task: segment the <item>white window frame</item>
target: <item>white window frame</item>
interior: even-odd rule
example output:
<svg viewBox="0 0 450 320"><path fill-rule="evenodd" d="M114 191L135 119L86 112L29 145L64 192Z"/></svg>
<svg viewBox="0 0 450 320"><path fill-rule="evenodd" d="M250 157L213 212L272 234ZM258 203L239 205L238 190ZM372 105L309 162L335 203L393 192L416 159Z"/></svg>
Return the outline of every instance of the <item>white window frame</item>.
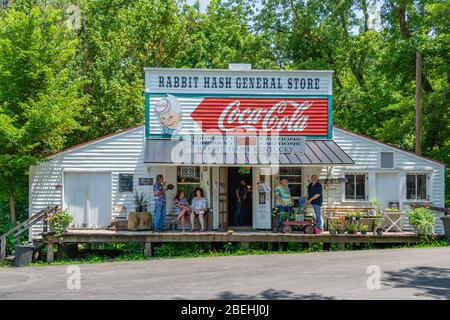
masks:
<svg viewBox="0 0 450 320"><path fill-rule="evenodd" d="M406 201L411 202L424 202L424 201L428 202L430 198L430 194L429 192L430 186L429 179L430 181L430 176L428 172L406 172L405 179L405 189L406 193L405 197ZM418 183L417 176L420 175L424 175L425 177L425 199L421 199L417 198L418 194ZM414 175L415 177L415 198L408 198L408 175Z"/></svg>
<svg viewBox="0 0 450 320"><path fill-rule="evenodd" d="M369 185L368 180L368 172L344 172L343 177L344 178L348 175L354 175L355 182L355 186L354 197L353 199L346 198L346 182L342 182L342 202L369 202L368 197L369 193L368 189ZM364 184L365 198L363 199L356 199L356 175L364 175Z"/></svg>
<svg viewBox="0 0 450 320"><path fill-rule="evenodd" d="M284 167L280 167L279 173L279 177L284 176L288 178L289 184L298 185L300 186L300 192L301 192L300 196L292 196L292 199L296 200L302 197L305 197L304 188L305 184L304 183L303 176L304 178L304 171L302 167L299 167L300 171L300 174L298 175L287 175L281 174L281 169ZM300 177L300 182L292 182L290 179L289 181L289 177Z"/></svg>

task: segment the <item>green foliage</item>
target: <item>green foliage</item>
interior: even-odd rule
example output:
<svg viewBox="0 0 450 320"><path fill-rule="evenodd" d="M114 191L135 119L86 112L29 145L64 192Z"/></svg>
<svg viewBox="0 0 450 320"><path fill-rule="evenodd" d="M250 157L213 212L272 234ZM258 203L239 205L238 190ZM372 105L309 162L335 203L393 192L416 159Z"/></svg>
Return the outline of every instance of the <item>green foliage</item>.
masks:
<svg viewBox="0 0 450 320"><path fill-rule="evenodd" d="M73 216L71 214L68 210L63 210L57 212L51 216L48 220L52 227L53 227L55 234L56 237L61 238L62 236L63 231L68 227L73 220Z"/></svg>
<svg viewBox="0 0 450 320"><path fill-rule="evenodd" d="M334 219L330 221L329 225L329 229L332 230L337 230L338 226L339 226L339 222L336 220Z"/></svg>
<svg viewBox="0 0 450 320"><path fill-rule="evenodd" d="M371 200L370 198L370 201L372 205L376 210L377 215L378 214L381 214L381 205L380 201L376 198L372 198Z"/></svg>
<svg viewBox="0 0 450 320"><path fill-rule="evenodd" d="M350 233L356 233L358 230L358 226L354 223L349 223L346 227L347 232Z"/></svg>
<svg viewBox="0 0 450 320"><path fill-rule="evenodd" d="M360 231L364 231L367 232L368 230L368 225L363 224L361 225L360 226Z"/></svg>
<svg viewBox="0 0 450 320"><path fill-rule="evenodd" d="M413 210L408 212L407 214L410 225L414 228L417 233L421 235L428 236L432 235L433 233L435 221L435 217L433 213L429 208L424 207L422 208L416 208Z"/></svg>

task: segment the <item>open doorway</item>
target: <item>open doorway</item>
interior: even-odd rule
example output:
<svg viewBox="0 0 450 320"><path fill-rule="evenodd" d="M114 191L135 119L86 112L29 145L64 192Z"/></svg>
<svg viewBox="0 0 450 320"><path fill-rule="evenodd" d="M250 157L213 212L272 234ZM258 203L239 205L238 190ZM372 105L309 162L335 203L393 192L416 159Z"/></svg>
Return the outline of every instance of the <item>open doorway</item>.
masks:
<svg viewBox="0 0 450 320"><path fill-rule="evenodd" d="M229 167L228 170L228 226L252 226L252 167ZM237 207L237 197L236 190L240 190L241 194L245 194L245 199L241 204L243 215L243 220L236 223L235 219L235 215ZM245 185L242 184L241 180L245 180Z"/></svg>

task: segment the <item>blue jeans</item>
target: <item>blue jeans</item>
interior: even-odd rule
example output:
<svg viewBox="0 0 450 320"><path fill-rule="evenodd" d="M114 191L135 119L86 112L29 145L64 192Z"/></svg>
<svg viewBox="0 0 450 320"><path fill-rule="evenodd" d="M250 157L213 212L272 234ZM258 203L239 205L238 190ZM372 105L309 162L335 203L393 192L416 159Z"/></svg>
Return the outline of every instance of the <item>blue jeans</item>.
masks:
<svg viewBox="0 0 450 320"><path fill-rule="evenodd" d="M311 204L315 212L316 220L316 226L322 229L323 227L323 223L321 215L321 205Z"/></svg>
<svg viewBox="0 0 450 320"><path fill-rule="evenodd" d="M155 206L155 211L153 225L153 230L158 231L163 231L166 217L166 204L160 203L156 203Z"/></svg>
<svg viewBox="0 0 450 320"><path fill-rule="evenodd" d="M234 219L234 224L237 225L238 225L238 223L242 225L244 222L244 202L242 201L238 201L236 204Z"/></svg>

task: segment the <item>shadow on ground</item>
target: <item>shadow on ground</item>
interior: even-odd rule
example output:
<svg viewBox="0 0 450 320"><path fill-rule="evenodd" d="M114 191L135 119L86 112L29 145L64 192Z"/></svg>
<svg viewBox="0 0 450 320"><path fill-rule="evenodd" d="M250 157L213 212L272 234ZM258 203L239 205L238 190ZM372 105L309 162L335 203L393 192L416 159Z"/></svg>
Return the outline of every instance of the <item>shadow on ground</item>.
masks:
<svg viewBox="0 0 450 320"><path fill-rule="evenodd" d="M285 300L283 299L290 300L300 299L307 300L326 300L335 299L334 297L328 296L324 296L320 294L314 293L304 294L296 293L286 290L282 290L268 289L254 295L241 294L228 291L223 292L218 294L217 298L227 300L250 300L254 299Z"/></svg>
<svg viewBox="0 0 450 320"><path fill-rule="evenodd" d="M416 268L407 268L397 271L385 272L385 276L383 284L394 288L406 288L410 289L413 288L420 292L414 295L436 299L450 299L450 268L420 267Z"/></svg>

